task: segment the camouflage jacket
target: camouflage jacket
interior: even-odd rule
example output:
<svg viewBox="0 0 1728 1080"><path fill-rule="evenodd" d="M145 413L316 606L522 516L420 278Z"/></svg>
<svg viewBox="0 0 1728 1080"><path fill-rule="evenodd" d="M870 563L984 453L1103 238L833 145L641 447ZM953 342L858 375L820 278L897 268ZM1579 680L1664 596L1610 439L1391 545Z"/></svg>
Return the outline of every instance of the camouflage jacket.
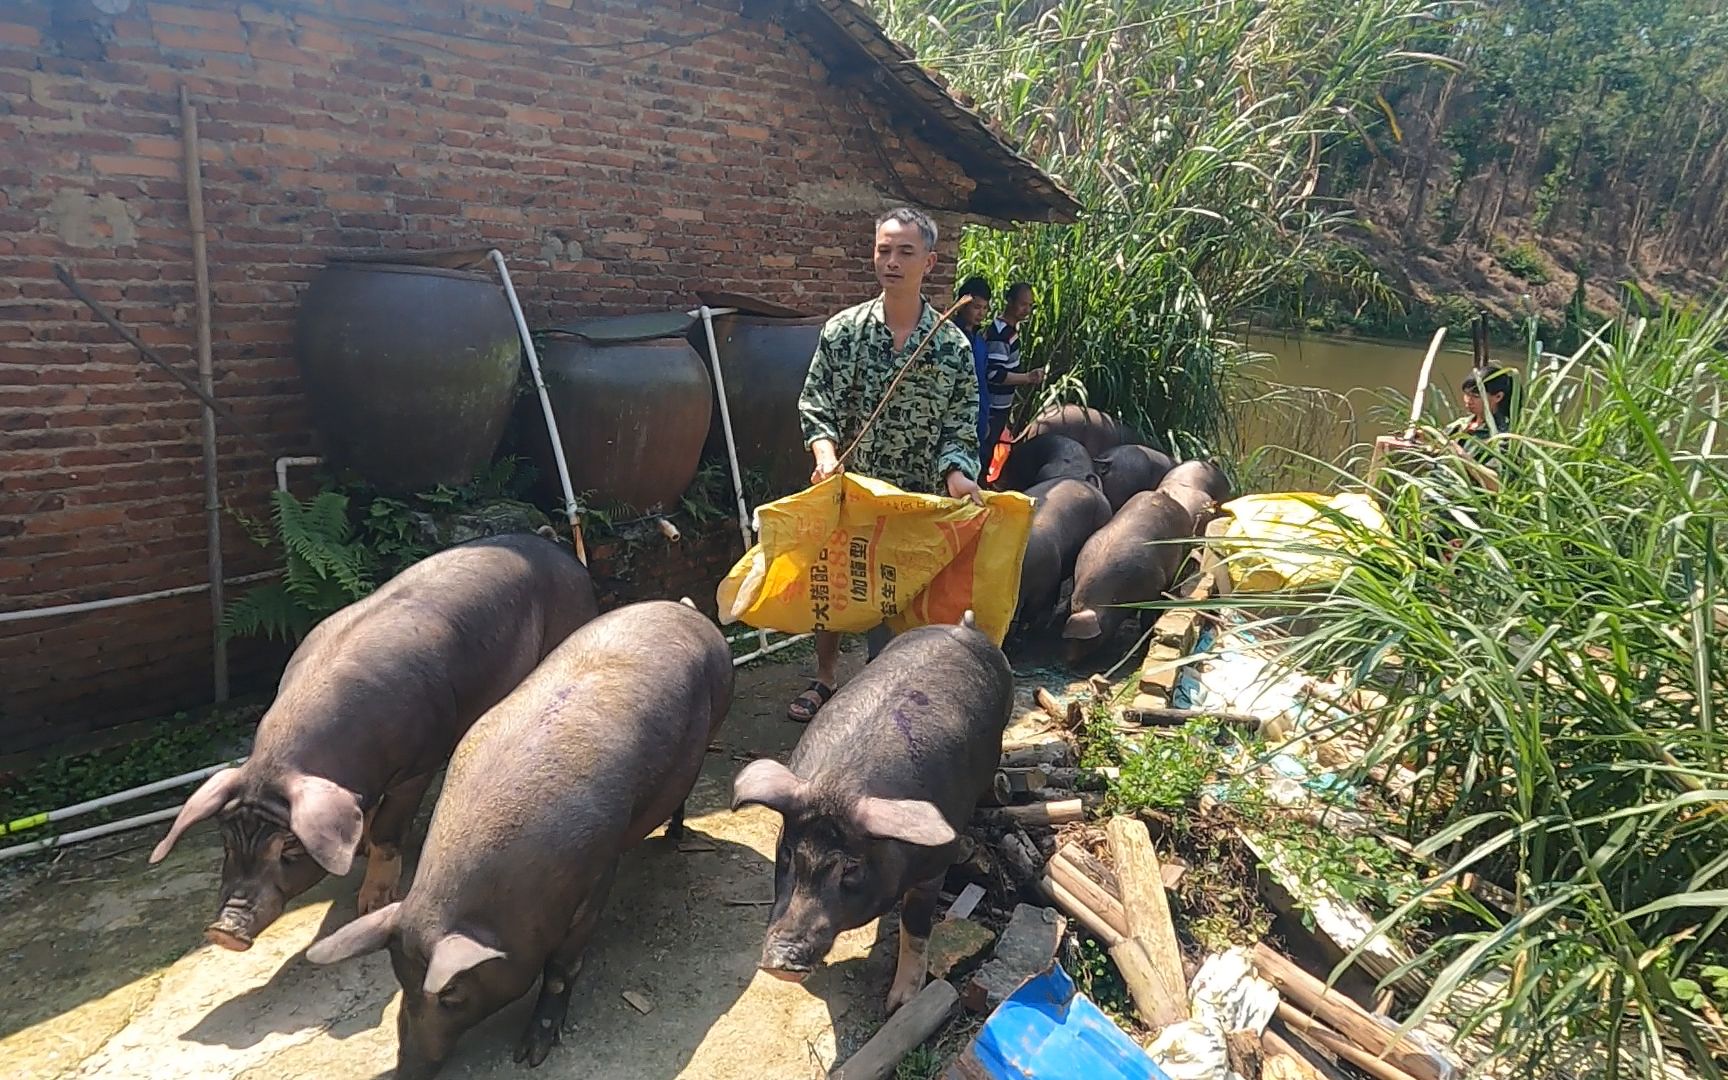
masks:
<svg viewBox="0 0 1728 1080"><path fill-rule="evenodd" d="M936 338L901 384L844 467L912 492L946 494L945 473L956 467L974 480L979 474L977 419L979 390L970 346L962 332L945 320L927 302L917 327L901 350L895 350L880 297L835 315L826 323L799 400L800 419L806 447L822 437L833 440L840 455L846 452L908 358L935 328Z"/></svg>

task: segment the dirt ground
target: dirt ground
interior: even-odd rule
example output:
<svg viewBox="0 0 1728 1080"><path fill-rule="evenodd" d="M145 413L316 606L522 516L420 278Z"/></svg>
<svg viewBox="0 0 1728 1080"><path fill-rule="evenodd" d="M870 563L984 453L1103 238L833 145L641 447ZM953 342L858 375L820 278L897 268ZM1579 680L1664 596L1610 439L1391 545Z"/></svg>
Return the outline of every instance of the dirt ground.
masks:
<svg viewBox="0 0 1728 1080"><path fill-rule="evenodd" d="M195 829L162 865L149 868L144 858L164 826L131 834L109 847L76 848L52 868L0 881L0 966L8 985L0 1010L0 1078L331 1079L387 1076L394 1065L397 986L385 953L322 969L303 960L306 945L351 917L361 866L345 880L328 880L304 896L244 954L202 945L201 930L215 912L222 847L217 831L206 824ZM736 700L689 802L689 832L681 851L658 833L627 856L579 981L564 1044L532 1076L616 1080L818 1078L878 1028L895 954L894 916L841 937L824 968L800 986L755 971L770 899L777 817L761 808L727 812L731 778L744 759L789 751L802 729L784 719L784 705L808 678L805 662L763 663L740 672ZM468 1035L443 1075L458 1080L527 1075L510 1057L531 998L529 994ZM653 1006L644 1016L623 999L625 990L644 996ZM850 652L843 662L853 669L863 658ZM1031 682L1020 696L1028 710Z"/></svg>

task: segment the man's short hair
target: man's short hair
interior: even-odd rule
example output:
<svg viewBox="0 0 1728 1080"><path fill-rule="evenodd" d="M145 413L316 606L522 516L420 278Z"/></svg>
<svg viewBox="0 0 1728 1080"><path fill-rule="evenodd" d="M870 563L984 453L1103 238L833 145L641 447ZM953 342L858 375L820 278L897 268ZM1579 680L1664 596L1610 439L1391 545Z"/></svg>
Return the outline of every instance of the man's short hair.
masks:
<svg viewBox="0 0 1728 1080"><path fill-rule="evenodd" d="M987 280L980 276L970 276L960 283L956 290L955 297L974 297L986 301L993 300L993 291Z"/></svg>
<svg viewBox="0 0 1728 1080"><path fill-rule="evenodd" d="M1030 293L1033 287L1029 282L1017 281L1009 285L1004 295L1005 300L1010 303L1014 302L1017 296Z"/></svg>
<svg viewBox="0 0 1728 1080"><path fill-rule="evenodd" d="M920 234L928 250L935 251L939 236L939 231L935 222L928 214L910 207L900 207L887 212L876 221L875 227L878 232L884 225L893 222L913 226Z"/></svg>

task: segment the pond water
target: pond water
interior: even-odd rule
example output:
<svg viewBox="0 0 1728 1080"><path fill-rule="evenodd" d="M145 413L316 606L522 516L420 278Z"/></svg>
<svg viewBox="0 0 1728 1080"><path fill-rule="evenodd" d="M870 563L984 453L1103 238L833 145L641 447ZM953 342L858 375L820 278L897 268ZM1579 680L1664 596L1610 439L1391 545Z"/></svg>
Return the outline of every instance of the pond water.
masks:
<svg viewBox="0 0 1728 1080"><path fill-rule="evenodd" d="M1266 362L1253 366L1237 416L1239 447L1246 453L1266 445L1283 447L1331 460L1352 446L1397 430L1405 424L1426 348L1417 344L1315 335L1254 334L1247 337L1248 346L1269 356ZM1459 414L1459 388L1472 363L1466 337L1461 348L1444 348L1436 360L1426 408L1430 417L1448 419Z"/></svg>

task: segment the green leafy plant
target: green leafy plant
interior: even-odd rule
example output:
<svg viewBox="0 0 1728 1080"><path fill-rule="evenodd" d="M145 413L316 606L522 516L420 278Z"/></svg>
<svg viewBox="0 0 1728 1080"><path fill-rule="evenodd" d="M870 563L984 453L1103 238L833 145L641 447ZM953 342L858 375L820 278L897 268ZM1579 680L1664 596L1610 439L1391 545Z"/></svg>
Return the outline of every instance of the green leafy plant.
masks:
<svg viewBox="0 0 1728 1080"><path fill-rule="evenodd" d="M1444 866L1385 918L1383 927L1403 926L1462 872L1476 873L1514 895L1513 912L1476 911L1480 926L1436 937L1418 956L1433 984L1414 1021L1446 1002L1464 1013L1463 1024L1491 1034L1499 1056L1525 1061L1561 1040L1597 1039L1615 1075L1653 1075L1679 1045L1700 1077L1720 1078L1724 1033L1699 1015L1696 1000L1728 957L1728 746L1721 733L1720 703L1728 699L1728 553L1722 540L1728 505L1722 389L1728 382L1728 305L1703 315L1673 312L1600 331L1570 356L1546 360L1525 372L1515 431L1488 438L1481 451L1501 482L1484 486L1450 453L1390 465L1384 475L1390 532L1345 559L1345 575L1323 596L1255 598L1277 620L1302 620L1310 629L1288 641L1284 660L1306 671L1345 671L1389 700L1360 723L1369 761L1403 763L1419 777L1404 826L1406 837ZM1458 1006L1456 992L1473 979L1504 980L1505 989Z"/></svg>
<svg viewBox="0 0 1728 1080"><path fill-rule="evenodd" d="M1531 242L1525 242L1504 248L1497 254L1497 260L1502 267L1515 276L1535 285L1547 284L1551 279L1552 272L1547 260Z"/></svg>
<svg viewBox="0 0 1728 1080"><path fill-rule="evenodd" d="M298 643L320 619L370 593L379 562L375 553L356 540L357 529L349 515L349 496L335 491L323 491L304 503L288 492L272 492L274 532L259 529L256 522L247 522L253 540L263 546L279 546L284 559L282 578L257 586L228 605L220 631L226 636L258 636Z"/></svg>
<svg viewBox="0 0 1728 1080"><path fill-rule="evenodd" d="M282 553L283 577L253 588L229 604L220 627L225 637L260 636L292 643L300 641L321 619L369 594L380 583L436 549L427 527L433 519L503 500L520 498L534 483L533 468L512 456L493 462L466 483L454 487L443 485L403 498L387 496L350 476L304 501L282 490L271 493L271 522L261 522L240 511L231 511L255 543Z"/></svg>
<svg viewBox="0 0 1728 1080"><path fill-rule="evenodd" d="M1223 754L1217 743L1219 729L1216 724L1194 719L1170 735L1148 735L1120 757L1120 774L1109 786L1109 799L1112 807L1122 812L1134 812L1143 809L1178 810L1196 803L1204 785L1215 778L1223 764Z"/></svg>

